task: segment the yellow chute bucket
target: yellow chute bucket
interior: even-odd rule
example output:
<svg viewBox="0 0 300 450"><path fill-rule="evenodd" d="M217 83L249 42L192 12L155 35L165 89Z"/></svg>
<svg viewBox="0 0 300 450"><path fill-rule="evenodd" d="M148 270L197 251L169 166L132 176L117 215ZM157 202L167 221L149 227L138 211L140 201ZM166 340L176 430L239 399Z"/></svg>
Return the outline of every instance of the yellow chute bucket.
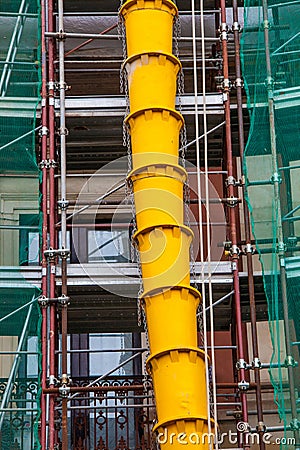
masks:
<svg viewBox="0 0 300 450"><path fill-rule="evenodd" d="M172 53L172 35L174 18L179 13L176 6L171 0L129 0L121 8L120 13L125 22L126 30L127 52L129 57L133 55L148 52L161 52Z"/></svg>
<svg viewBox="0 0 300 450"><path fill-rule="evenodd" d="M189 418L191 419L178 420L156 424L154 428L157 442L160 446L160 450L182 450L182 448L195 448L198 450L206 450L209 448L214 448L213 442L215 438L214 431L215 423L211 418L211 425L210 432L208 432L208 421L204 418Z"/></svg>
<svg viewBox="0 0 300 450"><path fill-rule="evenodd" d="M175 108L176 85L177 75L181 65L178 59L171 54L155 53L146 53L131 57L126 61L125 66L127 73L129 90L130 110L135 111L156 106L166 107L171 109Z"/></svg>
<svg viewBox="0 0 300 450"><path fill-rule="evenodd" d="M183 185L186 180L187 176L185 169L180 166L159 164L150 166L142 167L133 171L129 174L128 179L133 188L135 204L135 210L138 229L155 226L158 223L168 223L176 225L180 225L184 222L183 217L184 210L182 206L183 202Z"/></svg>
<svg viewBox="0 0 300 450"><path fill-rule="evenodd" d="M166 286L185 285L189 286L190 278L189 250L193 234L189 228L184 226L175 226L167 224L138 230L133 237L134 241L137 243L140 256L142 274L144 290L148 291Z"/></svg>
<svg viewBox="0 0 300 450"><path fill-rule="evenodd" d="M158 421L163 420L167 422L180 419L201 417L207 420L207 414L206 391L205 366L205 353L196 347L190 347L188 348L176 348L157 354L151 355L147 361L147 368L152 377L156 403Z"/></svg>
<svg viewBox="0 0 300 450"><path fill-rule="evenodd" d="M179 134L184 122L183 118L180 113L172 109L150 108L130 114L125 121L129 124L131 139L132 149L133 167L136 167L135 154L143 155L141 163L141 155L138 159L140 165L145 165L159 163L171 164L174 163L174 157L178 158ZM156 161L152 154L157 154ZM150 153L149 158L147 154Z"/></svg>
<svg viewBox="0 0 300 450"><path fill-rule="evenodd" d="M199 292L192 287L178 286L170 288L164 288L158 291L152 291L145 293L141 296L142 303L145 310L147 320L149 344L151 353L158 353L170 348L183 347L197 347L197 333L196 312L201 297ZM163 329L164 340L160 338Z"/></svg>

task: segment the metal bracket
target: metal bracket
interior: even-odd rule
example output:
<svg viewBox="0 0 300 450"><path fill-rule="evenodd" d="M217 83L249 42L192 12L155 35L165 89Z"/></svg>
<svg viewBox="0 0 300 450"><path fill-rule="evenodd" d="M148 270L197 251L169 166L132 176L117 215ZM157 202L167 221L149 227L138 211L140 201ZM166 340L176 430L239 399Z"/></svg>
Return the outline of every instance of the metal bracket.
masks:
<svg viewBox="0 0 300 450"><path fill-rule="evenodd" d="M252 243L247 243L245 248L244 249L244 254L246 255L248 253L253 254L251 255L255 254L255 251L254 247L250 244Z"/></svg>
<svg viewBox="0 0 300 450"><path fill-rule="evenodd" d="M262 365L261 362L259 358L255 357L252 362L251 364L251 368L254 369L261 369Z"/></svg>
<svg viewBox="0 0 300 450"><path fill-rule="evenodd" d="M273 90L274 86L274 81L273 77L270 76L266 78L265 82L265 86L267 89L268 90Z"/></svg>
<svg viewBox="0 0 300 450"><path fill-rule="evenodd" d="M53 81L49 81L48 84L48 90L55 90L55 82Z"/></svg>
<svg viewBox="0 0 300 450"><path fill-rule="evenodd" d="M248 366L245 360L244 359L240 359L238 360L237 360L236 364L236 368L237 370L241 370L242 369L247 370Z"/></svg>
<svg viewBox="0 0 300 450"><path fill-rule="evenodd" d="M65 127L61 127L58 129L58 133L61 137L61 135L65 135L65 136L69 135L69 130Z"/></svg>
<svg viewBox="0 0 300 450"><path fill-rule="evenodd" d="M42 136L47 136L49 134L49 130L46 126L42 126L42 127L39 131L39 135Z"/></svg>
<svg viewBox="0 0 300 450"><path fill-rule="evenodd" d="M282 183L282 179L279 173L277 172L275 172L270 179L271 182L273 183L277 183L281 184Z"/></svg>
<svg viewBox="0 0 300 450"><path fill-rule="evenodd" d="M230 254L231 256L235 255L239 256L241 253L240 249L239 248L237 245L232 245L230 249Z"/></svg>
<svg viewBox="0 0 300 450"><path fill-rule="evenodd" d="M228 40L228 25L225 23L221 23L219 30L220 35L220 39L221 41L226 40Z"/></svg>
<svg viewBox="0 0 300 450"><path fill-rule="evenodd" d="M241 201L241 199L233 196L228 198L227 198L224 200L227 206L232 208L237 206Z"/></svg>
<svg viewBox="0 0 300 450"><path fill-rule="evenodd" d="M49 375L48 383L50 387L52 385L57 386L59 383L57 379L54 375Z"/></svg>
<svg viewBox="0 0 300 450"><path fill-rule="evenodd" d="M61 296L57 298L58 303L62 306L68 306L70 303L70 297L67 296L63 294Z"/></svg>
<svg viewBox="0 0 300 450"><path fill-rule="evenodd" d="M299 430L300 428L300 423L297 418L293 418L290 424L291 430Z"/></svg>
<svg viewBox="0 0 300 450"><path fill-rule="evenodd" d="M62 248L60 249L54 249L50 247L49 249L44 252L44 256L49 259L52 260L56 257L66 258L70 255L70 251L71 250Z"/></svg>
<svg viewBox="0 0 300 450"><path fill-rule="evenodd" d="M258 422L257 426L256 427L257 432L260 432L265 433L266 431L266 424L265 426L264 422Z"/></svg>
<svg viewBox="0 0 300 450"><path fill-rule="evenodd" d="M57 202L57 203L59 207L61 210L65 210L67 209L69 205L69 201L65 199L62 199Z"/></svg>
<svg viewBox="0 0 300 450"><path fill-rule="evenodd" d="M243 186L244 184L244 180L242 179L238 181L232 176L229 176L225 181L226 187L227 187L231 185L237 187Z"/></svg>
<svg viewBox="0 0 300 450"><path fill-rule="evenodd" d="M44 308L48 306L49 304L49 299L45 296L43 295L38 298L38 303L41 308Z"/></svg>
<svg viewBox="0 0 300 450"><path fill-rule="evenodd" d="M237 185L237 181L236 180L233 176L229 176L225 181L225 183L226 187L231 186L229 185L235 186Z"/></svg>
<svg viewBox="0 0 300 450"><path fill-rule="evenodd" d="M297 365L297 364L293 356L289 355L287 355L287 356L284 363L284 367L288 368L289 367L296 367Z"/></svg>
<svg viewBox="0 0 300 450"><path fill-rule="evenodd" d="M232 32L236 32L235 31L241 32L241 27L239 23L240 22L233 22L232 27Z"/></svg>
<svg viewBox="0 0 300 450"><path fill-rule="evenodd" d="M262 24L262 28L265 29L269 29L270 27L270 22L268 20L264 20Z"/></svg>
<svg viewBox="0 0 300 450"><path fill-rule="evenodd" d="M282 242L278 242L277 251L280 254L284 254L286 250L286 246L284 242L280 241ZM284 263L283 268L285 265L285 260Z"/></svg>
<svg viewBox="0 0 300 450"><path fill-rule="evenodd" d="M242 391L247 391L250 387L250 383L245 380L241 380L238 384L238 388Z"/></svg>
<svg viewBox="0 0 300 450"><path fill-rule="evenodd" d="M236 419L241 419L242 417L242 411L240 409L236 409L238 410L232 411L230 415L231 415ZM227 412L226 415L228 415Z"/></svg>
<svg viewBox="0 0 300 450"><path fill-rule="evenodd" d="M222 89L226 91L230 90L232 86L232 84L230 80L226 78L225 80L225 77L222 83Z"/></svg>
<svg viewBox="0 0 300 450"><path fill-rule="evenodd" d="M235 82L234 83L234 87L237 88L243 88L244 84L242 79L240 78L236 78Z"/></svg>
<svg viewBox="0 0 300 450"><path fill-rule="evenodd" d="M54 160L46 159L48 160L42 160L39 164L40 169L42 169L47 168L45 169L56 168L57 166L57 162Z"/></svg>
<svg viewBox="0 0 300 450"><path fill-rule="evenodd" d="M60 32L56 33L56 39L61 41L65 41L66 39L66 34L63 30L59 30L59 31Z"/></svg>
<svg viewBox="0 0 300 450"><path fill-rule="evenodd" d="M65 398L67 398L69 396L70 392L70 387L64 384L63 385L59 387L59 391L60 397Z"/></svg>
<svg viewBox="0 0 300 450"><path fill-rule="evenodd" d="M297 244L297 237L295 236L289 236L287 239L286 246L291 249L295 248Z"/></svg>

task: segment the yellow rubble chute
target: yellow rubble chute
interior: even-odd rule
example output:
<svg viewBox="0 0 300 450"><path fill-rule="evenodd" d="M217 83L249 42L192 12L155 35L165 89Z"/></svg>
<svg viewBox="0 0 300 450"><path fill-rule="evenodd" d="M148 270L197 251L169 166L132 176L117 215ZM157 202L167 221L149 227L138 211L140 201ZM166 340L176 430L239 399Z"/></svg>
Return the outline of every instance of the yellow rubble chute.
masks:
<svg viewBox="0 0 300 450"><path fill-rule="evenodd" d="M179 135L184 122L182 115L175 110L177 76L181 66L180 61L172 54L173 22L178 13L176 5L170 0L127 0L122 7L120 13L125 25L128 57L124 66L128 77L130 113L126 120L131 136L133 168L127 179L134 192L137 226L137 230L133 238L139 250L144 292L141 299L146 315L150 347L150 356L147 362L147 367L153 381L158 421L154 428L163 450L189 448L208 448L208 439L202 439L208 430L208 423L206 387L205 354L197 346L197 331L196 312L201 297L198 291L190 286L190 263L189 250L193 236L192 231L184 225L183 187L187 177L185 169L178 165L179 157Z"/></svg>

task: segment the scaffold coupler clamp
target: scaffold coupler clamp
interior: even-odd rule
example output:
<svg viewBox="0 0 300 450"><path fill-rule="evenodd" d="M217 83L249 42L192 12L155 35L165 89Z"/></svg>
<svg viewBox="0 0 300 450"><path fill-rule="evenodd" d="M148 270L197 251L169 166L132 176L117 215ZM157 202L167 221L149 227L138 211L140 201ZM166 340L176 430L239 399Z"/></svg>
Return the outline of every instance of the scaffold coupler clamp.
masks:
<svg viewBox="0 0 300 450"><path fill-rule="evenodd" d="M233 22L231 30L233 34L236 30L237 31L240 33L242 31L241 24L240 26L239 22L235 21L236 22Z"/></svg>
<svg viewBox="0 0 300 450"><path fill-rule="evenodd" d="M67 209L69 205L69 201L65 199L60 199L62 200L57 201L58 206L61 210L65 210Z"/></svg>
<svg viewBox="0 0 300 450"><path fill-rule="evenodd" d="M287 356L284 362L284 367L288 368L289 367L297 367L298 365L298 363L297 363L292 355L287 355Z"/></svg>
<svg viewBox="0 0 300 450"><path fill-rule="evenodd" d="M241 251L237 245L232 245L230 249L230 256L232 257L239 258L239 257L241 253Z"/></svg>
<svg viewBox="0 0 300 450"><path fill-rule="evenodd" d="M70 254L70 250L68 249L63 248L59 249L54 249L51 247L47 250L45 250L44 255L46 258L53 261L56 257L60 257L60 258L64 259L68 258Z"/></svg>
<svg viewBox="0 0 300 450"><path fill-rule="evenodd" d="M243 79L241 78L236 78L236 80L234 82L234 87L235 89L239 88L243 88L244 86Z"/></svg>
<svg viewBox="0 0 300 450"><path fill-rule="evenodd" d="M260 423L259 421L256 427L257 432L260 433L265 433L266 431L266 424L265 426L264 422L260 421Z"/></svg>
<svg viewBox="0 0 300 450"><path fill-rule="evenodd" d="M220 39L220 41L228 40L228 31L229 29L227 24L223 22L222 22L219 29Z"/></svg>
<svg viewBox="0 0 300 450"><path fill-rule="evenodd" d="M61 41L65 41L66 39L66 32L65 34L64 30L59 30L56 34L56 36L57 40Z"/></svg>
<svg viewBox="0 0 300 450"><path fill-rule="evenodd" d="M276 172L271 176L270 180L272 184L278 183L279 184L283 183L282 182L282 179L279 173L277 172Z"/></svg>
<svg viewBox="0 0 300 450"><path fill-rule="evenodd" d="M69 396L70 392L70 385L72 381L68 376L67 374L62 374L61 381L60 379L59 393L62 398L66 398Z"/></svg>
<svg viewBox="0 0 300 450"><path fill-rule="evenodd" d="M59 304L63 307L65 307L69 305L70 303L70 297L69 297L64 294L62 294L62 295L58 297L58 300L57 298Z"/></svg>
<svg viewBox="0 0 300 450"><path fill-rule="evenodd" d="M246 361L243 359L239 359L238 361L237 359L236 365L236 369L238 370L242 370L242 369L246 370L248 369L248 365Z"/></svg>
<svg viewBox="0 0 300 450"><path fill-rule="evenodd" d="M253 247L251 243L247 243L245 248L244 249L244 253L246 256L249 252L252 255L254 255L256 252L255 248Z"/></svg>
<svg viewBox="0 0 300 450"><path fill-rule="evenodd" d="M262 365L260 359L257 357L255 357L252 362L251 364L251 368L254 369L261 369L262 367Z"/></svg>
<svg viewBox="0 0 300 450"><path fill-rule="evenodd" d="M41 295L38 299L38 303L41 308L46 308L49 304L49 298L45 297L47 296Z"/></svg>
<svg viewBox="0 0 300 450"><path fill-rule="evenodd" d="M231 82L228 78L224 78L224 79L222 83L222 88L224 92L226 92L230 91L232 87L232 83Z"/></svg>
<svg viewBox="0 0 300 450"><path fill-rule="evenodd" d="M234 176L228 176L226 180L225 179L225 183L226 187L231 186L229 185L236 186L238 185L238 183Z"/></svg>
<svg viewBox="0 0 300 450"><path fill-rule="evenodd" d="M238 384L238 387L240 391L247 391L250 387L250 383L245 380L241 380Z"/></svg>
<svg viewBox="0 0 300 450"><path fill-rule="evenodd" d="M58 164L57 163L55 160L46 159L48 160L42 160L39 164L40 169L44 169L44 168L48 169L52 168L56 168Z"/></svg>
<svg viewBox="0 0 300 450"><path fill-rule="evenodd" d="M228 207L234 208L235 207L241 202L241 199L233 196L226 198L225 201Z"/></svg>
<svg viewBox="0 0 300 450"><path fill-rule="evenodd" d="M49 375L48 384L48 386L57 386L59 385L59 381L57 379L54 375Z"/></svg>
<svg viewBox="0 0 300 450"><path fill-rule="evenodd" d="M49 130L46 126L42 126L40 130L39 131L39 135L40 137L44 136L48 136L49 132Z"/></svg>
<svg viewBox="0 0 300 450"><path fill-rule="evenodd" d="M291 421L290 425L291 429L291 430L295 431L293 430L300 430L300 423L298 419L297 418L293 418Z"/></svg>

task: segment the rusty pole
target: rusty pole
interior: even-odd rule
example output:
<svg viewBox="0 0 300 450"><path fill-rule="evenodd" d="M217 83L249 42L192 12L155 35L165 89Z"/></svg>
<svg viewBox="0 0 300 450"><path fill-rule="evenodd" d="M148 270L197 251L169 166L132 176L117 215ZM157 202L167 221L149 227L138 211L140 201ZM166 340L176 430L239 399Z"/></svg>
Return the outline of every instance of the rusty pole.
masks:
<svg viewBox="0 0 300 450"><path fill-rule="evenodd" d="M242 320L240 296L239 273L238 265L239 257L239 253L237 235L237 230L235 208L238 204L235 200L236 196L234 179L231 130L230 99L230 86L228 60L228 51L227 40L228 38L226 16L226 7L225 0L220 0L221 12L221 21L220 36L222 45L223 57L223 73L224 77L223 86L225 118L226 150L228 179L227 177L227 187L228 199L233 199L228 206L230 235L231 243L231 254L234 292L237 339L239 385L242 408L242 418L245 423L248 423L247 401L247 396L246 391L247 385L245 381L246 378L244 353L242 331ZM248 443L244 443L244 448L249 447Z"/></svg>

